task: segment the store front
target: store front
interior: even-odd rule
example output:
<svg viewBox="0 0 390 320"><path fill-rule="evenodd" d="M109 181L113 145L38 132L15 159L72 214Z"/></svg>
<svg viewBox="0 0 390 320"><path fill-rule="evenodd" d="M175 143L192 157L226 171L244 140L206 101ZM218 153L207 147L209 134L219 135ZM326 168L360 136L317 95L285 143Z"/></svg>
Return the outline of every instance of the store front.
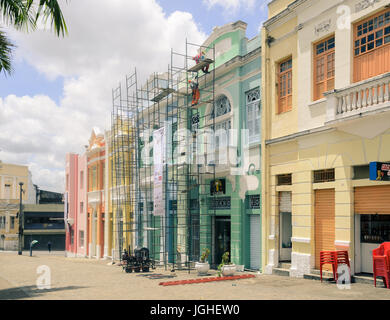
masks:
<svg viewBox="0 0 390 320"><path fill-rule="evenodd" d="M355 252L356 258L355 269L355 273L373 273L372 258L372 250L378 247L383 242L390 241L390 185L386 185L384 186L356 187L354 191L355 201Z"/></svg>
<svg viewBox="0 0 390 320"><path fill-rule="evenodd" d="M229 258L230 254L231 226L231 220L229 216L224 216L218 217L218 215L215 219L215 249L214 247L215 253L215 264L219 264L222 260L222 256L225 252L229 252Z"/></svg>
<svg viewBox="0 0 390 320"><path fill-rule="evenodd" d="M210 185L209 196L210 194L208 211L210 215L214 216L213 220L212 235L212 264L216 267L222 262L222 256L225 252L229 252L229 258L231 258L231 193L230 186L227 188L226 178L218 178L209 182Z"/></svg>

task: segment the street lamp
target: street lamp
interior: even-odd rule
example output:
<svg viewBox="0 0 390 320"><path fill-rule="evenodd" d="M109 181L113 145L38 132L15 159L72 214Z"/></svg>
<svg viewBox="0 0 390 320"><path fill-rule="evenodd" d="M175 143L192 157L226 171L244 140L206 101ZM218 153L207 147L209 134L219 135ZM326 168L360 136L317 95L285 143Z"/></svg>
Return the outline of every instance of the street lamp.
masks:
<svg viewBox="0 0 390 320"><path fill-rule="evenodd" d="M20 194L19 213L19 240L18 247L19 245L18 251L18 255L22 255L22 247L23 229L23 221L22 202L22 193L24 192L23 188L22 190L23 182L21 182L19 183L20 187Z"/></svg>

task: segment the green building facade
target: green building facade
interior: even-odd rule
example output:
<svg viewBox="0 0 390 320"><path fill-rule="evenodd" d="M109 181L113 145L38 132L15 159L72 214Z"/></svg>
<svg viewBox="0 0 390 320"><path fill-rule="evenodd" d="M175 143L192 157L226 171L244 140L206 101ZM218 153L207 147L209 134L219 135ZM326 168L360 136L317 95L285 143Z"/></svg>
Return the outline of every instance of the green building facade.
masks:
<svg viewBox="0 0 390 320"><path fill-rule="evenodd" d="M200 194L209 195L206 199L200 199L200 248L211 248L210 264L217 266L221 261L221 257L224 252L229 251L232 262L250 269L260 269L261 263L261 214L260 195L261 189L260 180L260 125L261 105L260 101L261 65L260 55L261 49L261 42L259 36L249 40L245 36L246 26L244 22L239 21L215 29L203 45L207 47L215 47L215 57L214 111L212 104L202 104L199 108L200 118L199 127L206 127L213 123L215 134L215 144L217 151L215 162L215 178L207 179ZM215 195L213 188L218 184L222 190ZM206 102L210 94L206 93L199 99ZM222 150L227 136L227 148L224 155ZM244 159L236 161L234 154ZM233 129L234 134L228 134L228 129ZM210 183L210 191L206 190ZM244 129L248 131L246 137Z"/></svg>

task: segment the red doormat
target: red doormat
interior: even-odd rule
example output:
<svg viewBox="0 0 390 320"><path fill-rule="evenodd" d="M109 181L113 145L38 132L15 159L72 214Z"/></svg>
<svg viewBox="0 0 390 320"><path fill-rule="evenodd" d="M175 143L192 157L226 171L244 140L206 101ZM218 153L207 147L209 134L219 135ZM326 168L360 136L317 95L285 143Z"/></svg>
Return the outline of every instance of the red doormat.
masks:
<svg viewBox="0 0 390 320"><path fill-rule="evenodd" d="M189 284L198 283L202 283L215 281L234 280L244 279L253 278L256 276L252 274L248 275L227 276L225 277L214 277L198 279L181 280L175 281L160 282L159 285L167 286L174 285Z"/></svg>

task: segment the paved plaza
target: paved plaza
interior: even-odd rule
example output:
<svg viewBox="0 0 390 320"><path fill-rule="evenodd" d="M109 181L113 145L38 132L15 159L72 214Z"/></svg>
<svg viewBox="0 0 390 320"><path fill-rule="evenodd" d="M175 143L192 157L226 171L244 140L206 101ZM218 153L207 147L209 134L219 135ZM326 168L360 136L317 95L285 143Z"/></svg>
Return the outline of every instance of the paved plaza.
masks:
<svg viewBox="0 0 390 320"><path fill-rule="evenodd" d="M159 282L175 280L199 278L195 271L178 271L172 272L163 268L154 269L150 274L162 274L168 278L152 279L139 273L125 273L120 266L110 264L110 260L102 260L79 258L65 258L63 252L42 252L36 251L31 258L28 252L24 252L22 256L18 256L16 252L0 252L0 299L18 299L73 300L100 299L109 300L114 299L163 300L249 300L253 299L286 300L296 299L309 300L349 300L390 299L390 290L383 288L382 283L376 288L372 285L367 284L353 283L350 289L341 290L333 283L324 283L314 280L299 279L273 275L265 275L254 273L255 278L230 281L222 281L199 284L192 284L172 286L160 286ZM39 278L45 273L41 270L49 270L50 289L39 289L36 284L46 284ZM216 271L212 270L210 276L216 275Z"/></svg>

